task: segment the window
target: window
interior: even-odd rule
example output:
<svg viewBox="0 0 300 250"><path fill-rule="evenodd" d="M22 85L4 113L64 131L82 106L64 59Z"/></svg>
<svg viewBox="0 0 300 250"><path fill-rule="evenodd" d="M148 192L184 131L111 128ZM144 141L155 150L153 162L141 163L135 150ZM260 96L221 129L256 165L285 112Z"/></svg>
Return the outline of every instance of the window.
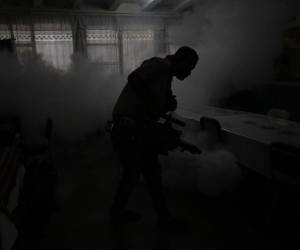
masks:
<svg viewBox="0 0 300 250"><path fill-rule="evenodd" d="M142 61L150 57L154 56L154 37L153 30L126 30L122 32L122 38L123 58L124 72L127 73L140 65Z"/></svg>
<svg viewBox="0 0 300 250"><path fill-rule="evenodd" d="M123 73L126 75L132 70L140 65L142 61L153 56L159 56L166 53L167 47L165 36L164 19L155 17L142 17L122 15L95 14L91 13L86 14L54 13L40 13L39 12L26 15L9 15L9 19L4 16L0 16L0 39L10 38L13 36L15 40L17 54L20 62L25 63L27 59L34 55L38 55L46 62L50 65L59 70L67 71L70 67L72 63L72 56L74 52L81 52L86 55L91 61L100 65L100 67L111 73Z"/></svg>
<svg viewBox="0 0 300 250"><path fill-rule="evenodd" d="M61 17L54 18L52 17L47 18L45 17L40 17L35 19L34 28L34 34L36 50L36 53L42 57L42 59L57 69L67 71L71 65L71 57L73 53L73 47L72 32L71 23L67 20Z"/></svg>
<svg viewBox="0 0 300 250"><path fill-rule="evenodd" d="M105 67L108 72L112 73L119 72L119 53L118 32L115 30L87 29L87 51L88 57L91 61L96 62L100 64Z"/></svg>
<svg viewBox="0 0 300 250"><path fill-rule="evenodd" d="M26 63L27 60L31 58L34 52L34 45L32 27L30 18L28 17L15 16L14 18L11 18L13 35L14 39L15 39L16 53L18 57L20 63Z"/></svg>

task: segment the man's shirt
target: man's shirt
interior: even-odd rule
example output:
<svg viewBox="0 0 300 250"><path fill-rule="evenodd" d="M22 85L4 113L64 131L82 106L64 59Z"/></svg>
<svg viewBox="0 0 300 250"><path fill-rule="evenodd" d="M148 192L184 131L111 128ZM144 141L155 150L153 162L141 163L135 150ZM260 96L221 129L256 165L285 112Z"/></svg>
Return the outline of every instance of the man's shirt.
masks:
<svg viewBox="0 0 300 250"><path fill-rule="evenodd" d="M113 117L124 116L128 116L136 119L143 118L157 119L162 114L166 113L168 110L168 101L173 96L171 88L172 76L170 61L166 58L161 58L155 57L143 62L142 65L132 72L128 77L128 81L121 93L113 110Z"/></svg>

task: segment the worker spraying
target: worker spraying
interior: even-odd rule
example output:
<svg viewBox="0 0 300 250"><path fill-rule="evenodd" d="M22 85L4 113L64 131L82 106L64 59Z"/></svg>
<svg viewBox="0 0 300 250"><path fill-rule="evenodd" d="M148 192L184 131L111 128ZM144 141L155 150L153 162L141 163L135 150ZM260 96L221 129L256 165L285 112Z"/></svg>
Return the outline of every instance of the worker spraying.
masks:
<svg viewBox="0 0 300 250"><path fill-rule="evenodd" d="M170 211L163 191L162 180L162 171L158 156L180 147L193 153L201 153L198 148L185 142L180 139L180 132L172 128L171 123L176 121L166 114L176 110L177 106L177 102L176 97L173 93L171 88L173 77L182 80L189 76L196 65L198 61L198 56L195 50L189 47L182 47L177 50L175 54L168 55L164 58L155 57L145 61L135 70L128 77L128 81L121 93L114 107L112 116L113 120L112 123L111 136L114 148L122 165L122 176L109 214L113 222L137 222L141 216L137 213L126 208L128 199L142 175L147 185L157 217L157 224L159 228L181 227L182 221L173 216ZM160 122L162 117L166 120L162 123Z"/></svg>

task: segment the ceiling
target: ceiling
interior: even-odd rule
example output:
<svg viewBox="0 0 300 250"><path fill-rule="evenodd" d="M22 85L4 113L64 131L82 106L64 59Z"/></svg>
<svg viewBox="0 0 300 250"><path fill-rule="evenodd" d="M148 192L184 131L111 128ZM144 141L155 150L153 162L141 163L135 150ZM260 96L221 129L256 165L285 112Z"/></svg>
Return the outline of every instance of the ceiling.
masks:
<svg viewBox="0 0 300 250"><path fill-rule="evenodd" d="M137 9L141 11L158 12L163 11L163 12L174 11L180 12L191 9L193 7L195 0L0 0L0 7L5 8L15 7L38 8L52 8L75 9L96 9L103 10L116 11L123 10L127 8L133 8Z"/></svg>

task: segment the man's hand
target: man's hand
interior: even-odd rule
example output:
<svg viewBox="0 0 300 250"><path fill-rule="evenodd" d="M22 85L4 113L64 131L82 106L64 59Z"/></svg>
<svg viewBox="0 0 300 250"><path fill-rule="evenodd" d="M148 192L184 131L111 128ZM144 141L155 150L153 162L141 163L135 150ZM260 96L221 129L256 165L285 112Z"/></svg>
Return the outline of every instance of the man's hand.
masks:
<svg viewBox="0 0 300 250"><path fill-rule="evenodd" d="M180 140L179 146L181 147L182 151L187 151L191 153L192 154L201 154L202 152L198 147L183 140Z"/></svg>
<svg viewBox="0 0 300 250"><path fill-rule="evenodd" d="M176 97L177 96L173 95L168 99L167 104L167 110L170 111L175 111L177 107L177 102Z"/></svg>

